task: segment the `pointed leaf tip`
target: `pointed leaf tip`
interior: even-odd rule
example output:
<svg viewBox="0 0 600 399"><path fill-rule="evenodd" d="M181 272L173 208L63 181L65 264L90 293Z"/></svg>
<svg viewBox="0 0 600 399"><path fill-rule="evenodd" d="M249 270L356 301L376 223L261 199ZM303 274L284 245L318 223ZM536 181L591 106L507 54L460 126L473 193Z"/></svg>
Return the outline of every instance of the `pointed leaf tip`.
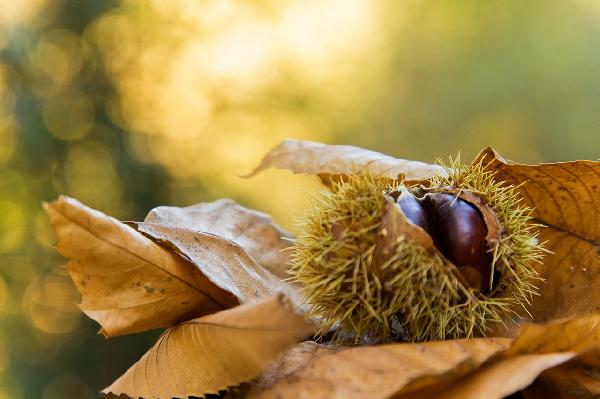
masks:
<svg viewBox="0 0 600 399"><path fill-rule="evenodd" d="M294 173L319 175L326 180L330 176L340 176L354 174L359 171L393 179L403 178L409 181L422 181L437 175L445 175L445 171L441 166L395 158L385 154L357 147L346 145L328 145L317 142L287 139L269 151L258 166L245 177L251 177L263 170L272 167L289 170Z"/></svg>

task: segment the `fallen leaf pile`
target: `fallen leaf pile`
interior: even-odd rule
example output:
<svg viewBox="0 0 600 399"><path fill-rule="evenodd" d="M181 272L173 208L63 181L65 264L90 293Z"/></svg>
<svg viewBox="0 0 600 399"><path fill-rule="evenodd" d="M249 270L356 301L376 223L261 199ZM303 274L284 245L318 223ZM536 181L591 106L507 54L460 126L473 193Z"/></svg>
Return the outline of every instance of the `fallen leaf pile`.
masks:
<svg viewBox="0 0 600 399"><path fill-rule="evenodd" d="M67 270L81 295L80 310L100 324L102 334L109 337L159 328L167 328L153 347L116 381L103 390L103 394L134 398L204 397L211 394L234 398L504 398L516 392L523 398L600 398L600 162L580 161L535 165L509 163L488 147L478 157L498 178L518 188L527 204L535 208L534 220L542 226L540 238L551 252L536 269L544 281L526 319L505 322L509 328L497 327L495 334L484 338L344 347L311 341L316 324L304 317L297 288L286 279L291 236L265 215L225 200L183 208L161 207L152 210L142 223L123 223L65 196L44 205L58 237L58 251L68 259ZM326 184L362 169L387 178L418 182L446 172L439 166L409 161L354 147L286 140L267 154L253 174L273 166L294 172L318 175Z"/></svg>

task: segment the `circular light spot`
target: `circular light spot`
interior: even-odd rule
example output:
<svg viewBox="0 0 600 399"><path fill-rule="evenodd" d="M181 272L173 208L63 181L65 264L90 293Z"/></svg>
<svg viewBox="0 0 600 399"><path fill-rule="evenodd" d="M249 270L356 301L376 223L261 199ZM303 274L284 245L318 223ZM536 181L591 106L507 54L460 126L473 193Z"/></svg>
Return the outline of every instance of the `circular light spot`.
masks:
<svg viewBox="0 0 600 399"><path fill-rule="evenodd" d="M64 168L68 194L97 209L106 209L120 202L123 189L122 182L115 168L112 150L105 145L95 142L85 142L72 147L68 153Z"/></svg>
<svg viewBox="0 0 600 399"><path fill-rule="evenodd" d="M86 136L94 124L95 114L94 103L89 97L78 93L71 93L67 96L60 97L49 99L45 104L43 110L43 117L45 125L52 134L59 139L67 141L80 139Z"/></svg>
<svg viewBox="0 0 600 399"><path fill-rule="evenodd" d="M2 268L3 273L13 281L22 282L29 282L37 277L37 273L36 269L34 265L28 258L24 257L13 257L9 258Z"/></svg>
<svg viewBox="0 0 600 399"><path fill-rule="evenodd" d="M78 327L80 320L80 311L75 305L79 298L78 294L72 284L68 281L66 277L59 277L50 275L42 279L35 280L28 286L23 295L23 309L30 321L32 325L41 331L50 334L66 334Z"/></svg>
<svg viewBox="0 0 600 399"><path fill-rule="evenodd" d="M3 215L0 219L0 253L5 253L12 252L18 249L21 245L25 235L25 215L22 209L18 205L13 202L8 200L0 199L0 215Z"/></svg>

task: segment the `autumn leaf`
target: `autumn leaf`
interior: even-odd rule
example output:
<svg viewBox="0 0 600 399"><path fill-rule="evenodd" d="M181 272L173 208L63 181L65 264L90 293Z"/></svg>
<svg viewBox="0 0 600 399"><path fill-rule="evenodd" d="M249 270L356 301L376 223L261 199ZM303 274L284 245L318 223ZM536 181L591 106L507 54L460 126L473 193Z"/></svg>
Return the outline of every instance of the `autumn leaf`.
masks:
<svg viewBox="0 0 600 399"><path fill-rule="evenodd" d="M273 222L272 218L267 214L243 207L228 199L222 199L209 203L202 203L183 208L162 206L151 210L145 219L143 224L161 224L215 235L231 241L243 248L256 262L278 277L283 278L289 277L286 268L289 257L289 251L291 235Z"/></svg>
<svg viewBox="0 0 600 399"><path fill-rule="evenodd" d="M268 152L261 162L247 177L253 176L263 170L271 167L286 169L298 174L311 174L318 175L325 180L335 176L352 174L358 171L369 172L374 175L396 179L402 175L406 181L421 181L437 175L445 175L445 170L441 166L427 164L422 162L399 159L380 153L352 146L342 145L327 145L315 142L287 139Z"/></svg>
<svg viewBox="0 0 600 399"><path fill-rule="evenodd" d="M487 148L478 157L477 161L483 158L488 169L495 171L497 180L502 180L511 185L517 186L524 199L534 208L533 217L537 222L546 226L541 231L540 240L547 242L545 247L554 253L545 257L542 265L537 266L537 270L546 282L540 285L540 295L534 299L531 309L534 321L544 321L600 311L600 161L578 161L532 165L523 165L506 161L491 148Z"/></svg>
<svg viewBox="0 0 600 399"><path fill-rule="evenodd" d="M492 355L508 347L510 340L503 338L497 339L478 339L447 341L436 341L413 344L395 344L355 347L338 350L312 343L303 343L285 354L277 364L271 366L246 396L248 399L285 398L362 398L367 399L388 398L420 377L427 375L438 375L453 370L460 370L464 373L469 369L474 369Z"/></svg>
<svg viewBox="0 0 600 399"><path fill-rule="evenodd" d="M279 295L256 303L244 305L189 321L171 328L164 333L150 350L122 376L106 389L102 393L118 395L124 394L133 398L163 398L197 396L213 393L252 379L258 375L264 367L281 352L313 332L314 326L300 315L294 312L285 301L283 296Z"/></svg>
<svg viewBox="0 0 600 399"><path fill-rule="evenodd" d="M482 338L426 342L414 344L394 344L336 349L313 343L304 343L293 348L268 367L255 384L250 389L246 397L256 399L285 397L308 398L457 398L501 398L527 386L542 372L576 358L600 347L600 315L593 315L564 322L545 325L527 325L514 341L506 338Z"/></svg>
<svg viewBox="0 0 600 399"><path fill-rule="evenodd" d="M238 302L230 293L216 286L191 263L160 246L133 229L111 217L87 207L74 199L62 196L58 200L43 205L58 236L58 251L69 260L66 268L82 297L80 308L89 317L97 321L102 327L101 332L108 337L142 331L153 328L169 326L181 321L235 306Z"/></svg>
<svg viewBox="0 0 600 399"><path fill-rule="evenodd" d="M562 322L557 322L545 325L526 325L523 330L508 349L479 368L461 377L450 381L445 380L409 394L397 396L400 398L419 398L423 397L434 398L464 399L477 398L501 398L526 387L533 382L538 375L544 371L586 354L588 351L600 348L600 314L594 314Z"/></svg>
<svg viewBox="0 0 600 399"><path fill-rule="evenodd" d="M289 246L289 242L283 239L291 237L275 224L264 214L244 208L229 200L220 200L213 203L200 204L185 208L162 207L152 210L144 222L136 224L138 230L160 242L167 243L193 262L203 274L219 287L235 295L241 302L254 301L282 292L295 302L300 303L295 288L281 279L287 277L285 270L289 254L284 250Z"/></svg>

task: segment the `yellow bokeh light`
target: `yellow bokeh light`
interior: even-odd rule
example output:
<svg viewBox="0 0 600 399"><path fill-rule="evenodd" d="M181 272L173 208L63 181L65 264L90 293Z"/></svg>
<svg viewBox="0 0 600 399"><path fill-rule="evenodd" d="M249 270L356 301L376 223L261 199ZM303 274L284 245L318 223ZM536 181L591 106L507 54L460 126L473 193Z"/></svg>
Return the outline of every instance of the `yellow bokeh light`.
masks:
<svg viewBox="0 0 600 399"><path fill-rule="evenodd" d="M79 326L80 318L80 312L75 304L78 302L78 294L70 281L64 276L58 276L50 275L43 278L35 280L28 286L23 295L22 304L24 312L28 317L33 326L45 333L50 334L64 334L70 332Z"/></svg>
<svg viewBox="0 0 600 399"><path fill-rule="evenodd" d="M8 278L14 281L19 282L29 282L37 277L37 273L36 268L30 259L26 257L12 257L14 258L9 258L7 262L3 265L2 270Z"/></svg>
<svg viewBox="0 0 600 399"><path fill-rule="evenodd" d="M43 115L45 124L49 131L56 137L63 140L76 140L85 137L93 126L95 116L94 103L89 97L79 93L67 93L60 97L50 99L44 104Z"/></svg>
<svg viewBox="0 0 600 399"><path fill-rule="evenodd" d="M12 201L16 204L23 204L25 199L27 198L30 193L30 187L27 183L29 182L25 174L15 170L9 169L0 173L0 200L3 199ZM0 221L0 227L2 224Z"/></svg>
<svg viewBox="0 0 600 399"><path fill-rule="evenodd" d="M9 384L3 383L5 384L0 385L0 399L21 399L23 398L23 394L21 388L17 385L13 384Z"/></svg>
<svg viewBox="0 0 600 399"><path fill-rule="evenodd" d="M0 198L0 215L3 215L0 219L0 253L6 253L16 251L21 245L25 236L26 228L26 218L24 210L19 205L12 201Z"/></svg>
<svg viewBox="0 0 600 399"><path fill-rule="evenodd" d="M382 46L377 25L378 9L365 0L335 1L317 4L300 1L262 4L215 0L199 3L176 1L165 4L158 1L130 0L121 8L102 17L85 33L102 50L104 62L118 91L117 110L114 103L110 107L113 121L134 134L145 135L145 139L129 139L134 157L161 163L178 179L185 181L201 178L210 196L231 196L250 204L261 204L287 226L291 225L290 207L307 207L310 198L305 193L289 198L293 182L284 176L273 177L245 182L236 176L249 170L266 150L285 137L325 140L340 123L356 117L369 92L370 81L363 79L364 53L372 54L369 60L370 71L376 71L386 63L385 52L372 51ZM181 200L186 194L172 192L173 200ZM271 194L266 201L262 196L265 189ZM151 31L142 28L149 24L157 27Z"/></svg>
<svg viewBox="0 0 600 399"><path fill-rule="evenodd" d="M92 141L79 143L69 150L64 166L65 176L67 183L67 193L72 196L95 208L115 210L115 204L120 204L123 188L121 180L115 168L115 161L110 148L103 144Z"/></svg>
<svg viewBox="0 0 600 399"><path fill-rule="evenodd" d="M9 26L24 23L36 17L45 6L48 0L22 0L16 1L4 0L0 2L0 26Z"/></svg>
<svg viewBox="0 0 600 399"><path fill-rule="evenodd" d="M77 74L80 70L83 63L84 50L83 45L78 35L71 31L63 29L54 29L45 33L40 39L36 46L29 52L28 57L32 67L39 74L41 79L34 80L34 89L44 96L51 95L59 91L67 85Z"/></svg>
<svg viewBox="0 0 600 399"><path fill-rule="evenodd" d="M54 249L56 242L56 236L51 226L50 221L46 213L41 210L36 216L33 223L34 231L35 238L38 243L45 247L49 249Z"/></svg>

